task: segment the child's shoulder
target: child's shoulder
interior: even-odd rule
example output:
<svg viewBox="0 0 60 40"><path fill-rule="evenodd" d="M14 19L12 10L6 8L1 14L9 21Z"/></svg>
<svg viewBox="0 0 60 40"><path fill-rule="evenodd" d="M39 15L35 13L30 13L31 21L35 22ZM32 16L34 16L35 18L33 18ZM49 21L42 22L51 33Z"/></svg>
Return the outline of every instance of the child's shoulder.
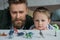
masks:
<svg viewBox="0 0 60 40"><path fill-rule="evenodd" d="M47 28L49 29L47 30L54 30L54 28L50 23Z"/></svg>
<svg viewBox="0 0 60 40"><path fill-rule="evenodd" d="M33 24L30 28L30 29L34 29L35 27Z"/></svg>

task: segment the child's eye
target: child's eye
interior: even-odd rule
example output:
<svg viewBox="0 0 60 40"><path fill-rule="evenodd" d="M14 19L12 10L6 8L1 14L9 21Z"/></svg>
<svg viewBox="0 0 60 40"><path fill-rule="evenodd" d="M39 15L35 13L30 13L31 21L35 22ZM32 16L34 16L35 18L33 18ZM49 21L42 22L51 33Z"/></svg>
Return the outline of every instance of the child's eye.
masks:
<svg viewBox="0 0 60 40"><path fill-rule="evenodd" d="M43 23L45 20L42 20Z"/></svg>

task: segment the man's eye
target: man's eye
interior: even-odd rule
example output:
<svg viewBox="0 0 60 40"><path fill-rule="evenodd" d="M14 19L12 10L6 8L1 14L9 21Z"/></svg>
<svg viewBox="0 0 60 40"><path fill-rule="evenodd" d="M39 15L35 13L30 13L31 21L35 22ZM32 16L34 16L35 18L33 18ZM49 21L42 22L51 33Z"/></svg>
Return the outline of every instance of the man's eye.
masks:
<svg viewBox="0 0 60 40"><path fill-rule="evenodd" d="M16 14L18 12L13 12L11 13Z"/></svg>
<svg viewBox="0 0 60 40"><path fill-rule="evenodd" d="M37 22L40 20L35 20Z"/></svg>
<svg viewBox="0 0 60 40"><path fill-rule="evenodd" d="M23 13L25 11L19 11L19 13Z"/></svg>

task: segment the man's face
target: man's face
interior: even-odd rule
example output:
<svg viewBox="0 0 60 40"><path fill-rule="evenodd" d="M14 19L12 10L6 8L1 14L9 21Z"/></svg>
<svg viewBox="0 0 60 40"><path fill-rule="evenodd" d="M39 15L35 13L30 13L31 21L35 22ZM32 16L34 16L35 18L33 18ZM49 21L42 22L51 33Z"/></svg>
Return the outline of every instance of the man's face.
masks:
<svg viewBox="0 0 60 40"><path fill-rule="evenodd" d="M11 4L10 7L10 12L12 20L13 25L18 28L19 28L24 25L27 13L27 8L25 4L23 3L21 4Z"/></svg>

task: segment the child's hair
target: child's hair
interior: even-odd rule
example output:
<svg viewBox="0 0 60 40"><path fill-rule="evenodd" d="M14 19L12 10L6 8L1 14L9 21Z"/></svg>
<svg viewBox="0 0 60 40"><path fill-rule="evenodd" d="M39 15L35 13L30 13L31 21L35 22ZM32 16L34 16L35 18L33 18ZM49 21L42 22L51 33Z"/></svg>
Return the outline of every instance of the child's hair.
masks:
<svg viewBox="0 0 60 40"><path fill-rule="evenodd" d="M50 14L48 9L43 7L38 7L33 13L33 19L36 14L36 12L39 12L45 14L50 20Z"/></svg>

